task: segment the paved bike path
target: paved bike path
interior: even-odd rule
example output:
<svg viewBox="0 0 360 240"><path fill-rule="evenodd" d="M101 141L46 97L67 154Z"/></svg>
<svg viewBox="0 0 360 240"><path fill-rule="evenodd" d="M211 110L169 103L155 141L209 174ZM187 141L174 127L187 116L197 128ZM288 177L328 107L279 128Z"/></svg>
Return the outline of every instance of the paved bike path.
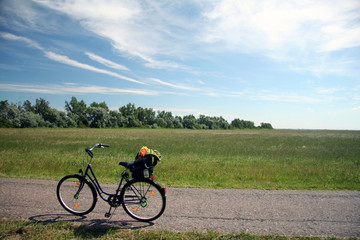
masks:
<svg viewBox="0 0 360 240"><path fill-rule="evenodd" d="M360 237L360 191L330 191L246 190L167 188L167 205L163 216L151 223L142 223L128 217L121 206L116 210L115 214L108 222L104 215L109 206L99 198L95 210L85 217L80 217L69 214L61 207L56 198L56 181L14 179L0 178L0 217L15 218L22 218L48 222L69 221L98 225L110 225L114 227L133 229L141 228L148 229L157 229L209 231L237 233L246 232L260 234L268 234L314 236L335 236L346 237L353 236ZM104 189L113 192L117 185L105 185Z"/></svg>

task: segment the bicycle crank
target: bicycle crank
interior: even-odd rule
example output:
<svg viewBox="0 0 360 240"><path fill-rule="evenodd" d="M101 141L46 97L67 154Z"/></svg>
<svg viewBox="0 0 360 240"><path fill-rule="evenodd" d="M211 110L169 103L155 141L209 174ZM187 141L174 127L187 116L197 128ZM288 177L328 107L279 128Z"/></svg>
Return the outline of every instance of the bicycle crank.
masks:
<svg viewBox="0 0 360 240"><path fill-rule="evenodd" d="M109 195L108 202L109 203L111 207L115 207L115 208L121 205L122 202L121 201L120 196L112 195L110 197Z"/></svg>

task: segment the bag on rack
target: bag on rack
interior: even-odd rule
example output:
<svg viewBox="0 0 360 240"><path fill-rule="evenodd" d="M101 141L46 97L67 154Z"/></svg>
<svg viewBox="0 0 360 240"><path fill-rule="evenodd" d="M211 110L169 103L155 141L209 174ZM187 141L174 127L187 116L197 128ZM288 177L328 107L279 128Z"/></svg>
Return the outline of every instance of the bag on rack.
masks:
<svg viewBox="0 0 360 240"><path fill-rule="evenodd" d="M137 154L135 158L134 166L131 170L133 179L134 178L140 179L145 178L150 178L152 177L153 169L157 164L157 162L161 160L161 155L157 150L151 149L145 146L143 146Z"/></svg>

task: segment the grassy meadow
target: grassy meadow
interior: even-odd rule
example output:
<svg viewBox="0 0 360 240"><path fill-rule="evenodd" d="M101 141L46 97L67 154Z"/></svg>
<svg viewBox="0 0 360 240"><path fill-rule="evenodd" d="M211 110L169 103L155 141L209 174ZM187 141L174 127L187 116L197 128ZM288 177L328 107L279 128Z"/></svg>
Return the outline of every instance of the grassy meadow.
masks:
<svg viewBox="0 0 360 240"><path fill-rule="evenodd" d="M356 240L356 238L316 237L287 236L271 235L257 235L245 233L237 234L226 233L206 232L182 231L180 232L167 230L123 229L113 226L97 224L93 225L83 225L79 223L63 222L50 223L24 220L19 220L0 218L0 239L51 239L49 240L58 239L133 239L142 240L156 239L179 240L209 239L216 240L234 240L238 239L245 240L285 240L289 239L300 240L332 240L343 239Z"/></svg>
<svg viewBox="0 0 360 240"><path fill-rule="evenodd" d="M110 144L110 148L94 150L95 157L92 165L97 176L101 183L118 183L123 168L118 165L118 161L132 161L139 150L143 145L159 150L164 158L155 168L154 173L158 182L162 185L170 187L223 188L258 189L306 189L329 190L360 190L360 131L295 130L197 130L147 129L0 129L0 177L14 177L59 180L63 176L77 172L80 168L84 167L88 159L84 149L96 143Z"/></svg>

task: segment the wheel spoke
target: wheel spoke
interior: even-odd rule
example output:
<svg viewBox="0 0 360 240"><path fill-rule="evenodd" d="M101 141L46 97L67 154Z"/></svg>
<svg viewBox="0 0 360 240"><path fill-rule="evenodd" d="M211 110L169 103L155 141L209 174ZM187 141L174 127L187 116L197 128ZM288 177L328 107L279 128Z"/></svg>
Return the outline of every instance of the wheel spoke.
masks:
<svg viewBox="0 0 360 240"><path fill-rule="evenodd" d="M135 180L128 183L130 186L126 186L127 192L126 190L122 191L123 205L126 212L132 217L138 220L143 221L151 221L159 217L164 211L166 202L165 197L161 192L161 188L153 183L151 180Z"/></svg>
<svg viewBox="0 0 360 240"><path fill-rule="evenodd" d="M62 178L59 183L57 189L57 193L58 199L61 205L68 211L76 215L83 215L88 213L92 211L95 206L97 198L96 193L92 186L87 182L81 179L77 175L73 175Z"/></svg>

